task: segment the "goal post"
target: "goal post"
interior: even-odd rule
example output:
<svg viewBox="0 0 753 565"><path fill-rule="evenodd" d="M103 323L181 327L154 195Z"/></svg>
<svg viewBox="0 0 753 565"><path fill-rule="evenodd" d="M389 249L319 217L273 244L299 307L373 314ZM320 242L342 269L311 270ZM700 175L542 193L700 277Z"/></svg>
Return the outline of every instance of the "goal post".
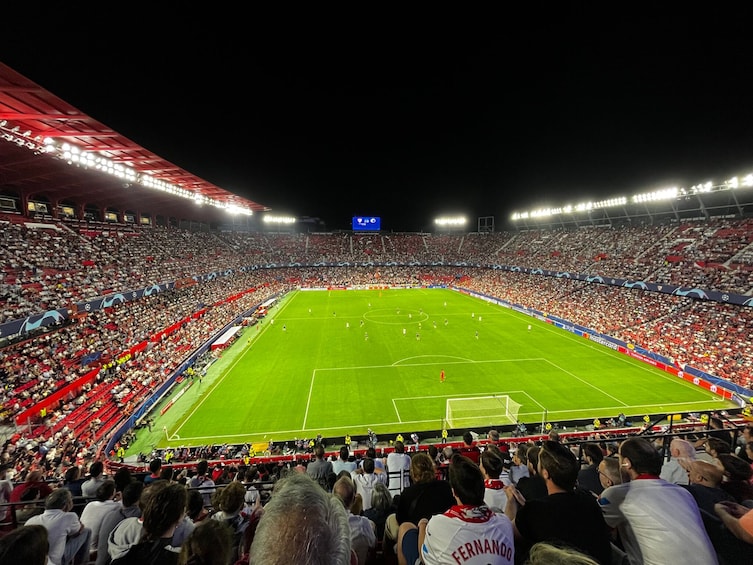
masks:
<svg viewBox="0 0 753 565"><path fill-rule="evenodd" d="M457 398L446 398L446 411L445 420L450 428L465 428L477 426L491 426L509 424L516 424L519 410L522 405L514 401L507 395L492 395L488 396Z"/></svg>

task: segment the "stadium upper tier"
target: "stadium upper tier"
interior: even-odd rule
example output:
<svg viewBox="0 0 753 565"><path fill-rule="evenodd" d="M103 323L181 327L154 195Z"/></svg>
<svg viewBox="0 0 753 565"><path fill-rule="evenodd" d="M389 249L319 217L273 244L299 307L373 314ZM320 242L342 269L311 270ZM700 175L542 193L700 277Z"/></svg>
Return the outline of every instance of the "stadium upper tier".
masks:
<svg viewBox="0 0 753 565"><path fill-rule="evenodd" d="M117 225L91 225L74 229L68 224L35 222L16 216L0 217L0 234L5 242L0 251L4 268L0 301L0 323L53 309L66 308L87 299L212 272L260 266L372 265L386 267L397 265L453 266L453 276L463 276L470 267L499 265L587 274L746 295L753 291L753 219L724 219L668 225L582 229L540 230L512 233L410 234L355 234L351 233L297 234L194 232L159 227L141 228ZM317 279L317 272L303 268L298 279ZM380 268L381 282L389 282L389 269Z"/></svg>

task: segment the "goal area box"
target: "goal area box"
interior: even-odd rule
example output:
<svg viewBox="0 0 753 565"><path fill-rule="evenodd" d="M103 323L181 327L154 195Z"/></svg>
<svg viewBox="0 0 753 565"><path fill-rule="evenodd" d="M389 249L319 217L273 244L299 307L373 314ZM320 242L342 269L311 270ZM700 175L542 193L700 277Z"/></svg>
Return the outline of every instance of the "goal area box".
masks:
<svg viewBox="0 0 753 565"><path fill-rule="evenodd" d="M489 396L483 396L446 399L446 411L445 420L450 428L461 428L504 425L516 423L521 404L514 401L507 395L493 395Z"/></svg>

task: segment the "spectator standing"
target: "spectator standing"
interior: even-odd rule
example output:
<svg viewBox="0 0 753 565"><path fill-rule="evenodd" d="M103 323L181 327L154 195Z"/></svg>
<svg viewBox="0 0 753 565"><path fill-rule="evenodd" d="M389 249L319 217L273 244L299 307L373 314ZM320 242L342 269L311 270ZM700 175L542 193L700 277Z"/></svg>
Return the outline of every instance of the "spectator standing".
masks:
<svg viewBox="0 0 753 565"><path fill-rule="evenodd" d="M312 478L327 491L331 491L329 481L331 476L334 475L333 465L332 462L325 458L325 451L324 446L320 443L316 443L314 450L315 460L309 463L306 469L307 474Z"/></svg>
<svg viewBox="0 0 753 565"><path fill-rule="evenodd" d="M45 500L45 509L43 513L28 519L26 525L40 525L46 527L50 548L48 558L51 565L67 565L71 563L75 565L82 565L88 563L91 531L83 525L76 514L71 511L73 507L72 495L67 489L59 488L51 492Z"/></svg>
<svg viewBox="0 0 753 565"><path fill-rule="evenodd" d="M620 467L630 475L630 483L612 486L604 490L599 501L606 521L609 526L617 529L621 541L631 563L650 565L664 565L669 562L716 564L718 559L703 523L698 506L693 497L684 487L665 481L659 477L662 464L661 456L649 441L640 437L630 437L619 445Z"/></svg>

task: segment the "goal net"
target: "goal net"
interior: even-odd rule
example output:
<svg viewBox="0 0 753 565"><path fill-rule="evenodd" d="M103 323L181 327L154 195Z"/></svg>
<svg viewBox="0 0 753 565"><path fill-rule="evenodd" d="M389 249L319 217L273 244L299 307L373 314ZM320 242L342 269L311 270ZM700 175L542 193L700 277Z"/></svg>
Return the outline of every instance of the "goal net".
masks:
<svg viewBox="0 0 753 565"><path fill-rule="evenodd" d="M521 404L514 401L507 395L488 396L457 398L450 398L446 400L446 413L445 418L449 428L465 428L477 426L491 426L516 423Z"/></svg>

